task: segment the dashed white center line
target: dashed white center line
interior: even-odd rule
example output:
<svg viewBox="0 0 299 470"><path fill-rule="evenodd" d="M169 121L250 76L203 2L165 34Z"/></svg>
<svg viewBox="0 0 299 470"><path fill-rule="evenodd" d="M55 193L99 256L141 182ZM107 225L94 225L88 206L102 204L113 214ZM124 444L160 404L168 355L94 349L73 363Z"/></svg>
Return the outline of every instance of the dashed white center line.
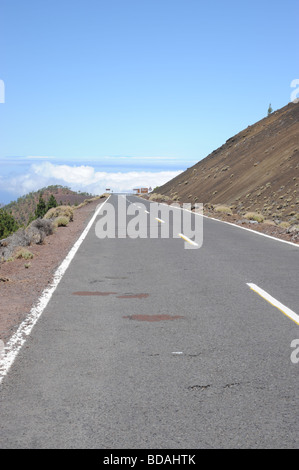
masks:
<svg viewBox="0 0 299 470"><path fill-rule="evenodd" d="M265 291L256 285L252 283L247 283L251 290L255 292L267 301L273 306L280 310L282 313L292 320L298 325L299 325L299 315L298 315L293 311L283 304L276 299Z"/></svg>
<svg viewBox="0 0 299 470"><path fill-rule="evenodd" d="M185 235L181 233L178 234L178 235L187 242L194 246L198 246L198 244L197 243L193 241Z"/></svg>
<svg viewBox="0 0 299 470"><path fill-rule="evenodd" d="M158 222L163 223L165 223L165 221L163 221L163 220L159 218L155 218Z"/></svg>

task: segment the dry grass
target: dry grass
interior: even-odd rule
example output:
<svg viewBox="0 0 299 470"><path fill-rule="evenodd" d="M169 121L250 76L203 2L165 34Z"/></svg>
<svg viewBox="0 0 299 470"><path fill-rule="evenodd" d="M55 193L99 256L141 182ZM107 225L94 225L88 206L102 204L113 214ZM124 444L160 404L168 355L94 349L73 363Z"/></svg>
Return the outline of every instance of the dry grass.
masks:
<svg viewBox="0 0 299 470"><path fill-rule="evenodd" d="M34 257L33 253L32 253L28 250L24 248L19 248L16 252L13 258L16 259L26 259L24 260L32 259Z"/></svg>
<svg viewBox="0 0 299 470"><path fill-rule="evenodd" d="M232 211L231 208L225 205L219 205L214 208L215 212L228 214L231 215L232 215Z"/></svg>
<svg viewBox="0 0 299 470"><path fill-rule="evenodd" d="M271 220L267 219L262 222L267 225L269 225L276 226L275 222Z"/></svg>
<svg viewBox="0 0 299 470"><path fill-rule="evenodd" d="M54 225L56 228L61 226L66 227L68 224L70 220L68 217L64 216L59 216L61 217L57 217L54 221Z"/></svg>
<svg viewBox="0 0 299 470"><path fill-rule="evenodd" d="M44 219L55 219L59 217L66 217L70 220L68 221L73 221L74 211L73 213L73 208L69 206L57 206L59 207L49 209L49 211L45 214Z"/></svg>
<svg viewBox="0 0 299 470"><path fill-rule="evenodd" d="M286 229L290 227L290 223L289 223L285 221L281 222L279 225L279 227L284 228L286 228Z"/></svg>
<svg viewBox="0 0 299 470"><path fill-rule="evenodd" d="M163 195L156 193L152 193L149 198L149 200L156 200L167 201L174 200L170 197L165 195Z"/></svg>
<svg viewBox="0 0 299 470"><path fill-rule="evenodd" d="M103 193L102 195L93 197L94 198L86 199L83 202L76 206L71 207L75 210L85 206L90 203L95 201L100 200L100 199L109 197L111 195L108 193Z"/></svg>
<svg viewBox="0 0 299 470"><path fill-rule="evenodd" d="M244 216L246 219L255 221L261 223L264 221L264 217L263 215L256 212L247 212Z"/></svg>

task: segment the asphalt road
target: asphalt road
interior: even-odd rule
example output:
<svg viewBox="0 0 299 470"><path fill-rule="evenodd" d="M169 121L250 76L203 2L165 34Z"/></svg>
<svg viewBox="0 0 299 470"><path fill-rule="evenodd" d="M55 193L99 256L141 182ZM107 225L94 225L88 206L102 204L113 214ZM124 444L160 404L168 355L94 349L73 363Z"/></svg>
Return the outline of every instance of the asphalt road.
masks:
<svg viewBox="0 0 299 470"><path fill-rule="evenodd" d="M298 285L299 248L207 218L203 219L203 243L200 249L186 249L183 238L98 238L94 232L98 222L103 215L101 211L42 314L0 387L0 448L190 449L211 448L299 448L298 403L298 382L299 364L291 361L291 342L299 337L299 326L280 310L249 288L247 282L257 285L299 315ZM140 198L126 195L123 201L140 205ZM118 199L113 195L106 204L113 204L117 213ZM153 218L151 224L161 228L164 223ZM149 213L153 203L142 201ZM122 221L115 228L125 229ZM148 222L151 215L143 211Z"/></svg>

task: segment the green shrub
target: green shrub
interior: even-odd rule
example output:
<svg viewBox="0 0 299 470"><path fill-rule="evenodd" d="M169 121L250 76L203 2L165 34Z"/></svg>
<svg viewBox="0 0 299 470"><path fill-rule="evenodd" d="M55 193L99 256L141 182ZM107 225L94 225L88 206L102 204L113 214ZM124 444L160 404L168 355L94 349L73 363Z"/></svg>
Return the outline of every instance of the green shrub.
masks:
<svg viewBox="0 0 299 470"><path fill-rule="evenodd" d="M58 206L58 204L53 194L52 193L48 201L46 209L46 212L52 208L54 208Z"/></svg>
<svg viewBox="0 0 299 470"><path fill-rule="evenodd" d="M45 202L42 196L42 194L40 194L39 201L36 208L35 213L35 218L43 218L45 214L47 211L47 207Z"/></svg>
<svg viewBox="0 0 299 470"><path fill-rule="evenodd" d="M14 217L3 209L0 209L0 239L8 237L11 234L16 231L19 227Z"/></svg>

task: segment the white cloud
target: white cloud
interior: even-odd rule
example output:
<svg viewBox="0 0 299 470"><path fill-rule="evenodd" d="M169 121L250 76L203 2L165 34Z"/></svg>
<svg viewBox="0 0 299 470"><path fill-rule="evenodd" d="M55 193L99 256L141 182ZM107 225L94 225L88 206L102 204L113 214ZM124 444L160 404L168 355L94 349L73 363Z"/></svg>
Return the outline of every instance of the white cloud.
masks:
<svg viewBox="0 0 299 470"><path fill-rule="evenodd" d="M32 164L26 174L13 177L7 180L4 189L11 192L22 195L49 185L59 184L71 187L71 189L85 191L95 194L99 194L105 191L106 188L110 188L115 192L130 191L137 187L150 187L160 186L178 175L182 171L140 171L114 172L96 171L95 167L83 165L74 166L63 164L55 164L48 162L41 162Z"/></svg>

